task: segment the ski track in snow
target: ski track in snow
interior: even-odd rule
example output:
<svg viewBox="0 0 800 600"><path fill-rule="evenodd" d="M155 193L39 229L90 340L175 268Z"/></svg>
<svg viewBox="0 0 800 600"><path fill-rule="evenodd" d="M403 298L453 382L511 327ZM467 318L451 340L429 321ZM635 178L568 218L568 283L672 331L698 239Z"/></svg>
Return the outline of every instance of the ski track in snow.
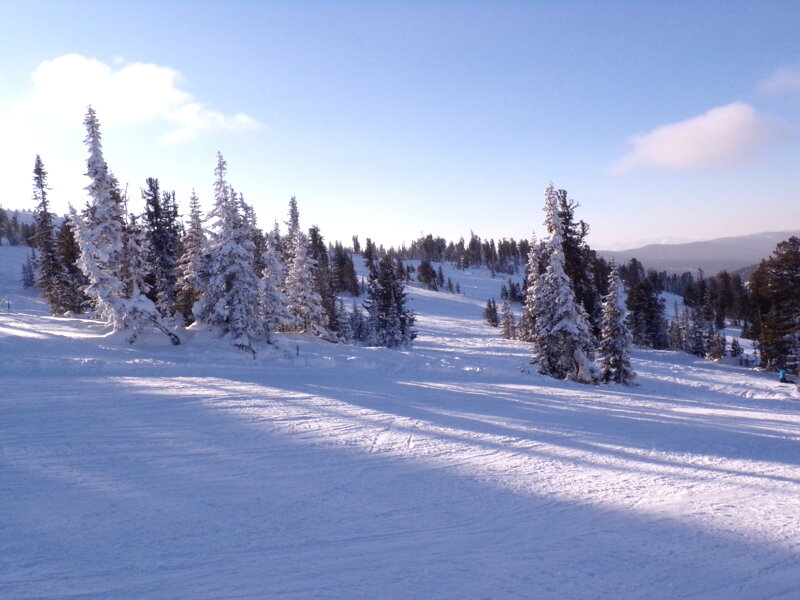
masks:
<svg viewBox="0 0 800 600"><path fill-rule="evenodd" d="M670 352L636 351L639 387L583 386L531 374L526 344L504 340L480 320L483 306L503 282L480 271L446 271L466 294L458 296L413 289L420 335L411 351L331 346L302 336L283 337L279 349L264 349L255 361L211 338L208 332L186 332L184 345L174 348L158 334L148 334L131 347L89 319L50 318L40 301L15 283L25 251L0 247L0 296L12 298L12 310L0 313L0 598L362 598L791 599L800 597L800 418L797 392L770 375Z"/></svg>

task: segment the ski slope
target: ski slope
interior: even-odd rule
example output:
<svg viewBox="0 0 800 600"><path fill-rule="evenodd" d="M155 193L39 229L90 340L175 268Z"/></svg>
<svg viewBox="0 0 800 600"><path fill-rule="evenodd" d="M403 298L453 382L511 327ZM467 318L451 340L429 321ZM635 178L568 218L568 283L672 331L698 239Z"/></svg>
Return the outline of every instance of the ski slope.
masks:
<svg viewBox="0 0 800 600"><path fill-rule="evenodd" d="M255 359L216 340L208 331L186 332L180 347L155 332L129 346L90 319L53 317L18 281L24 249L1 247L0 296L12 302L0 312L0 598L387 599L796 599L800 595L800 402L794 387L779 385L773 375L660 350L634 353L639 387L588 386L552 380L530 372L527 345L502 339L482 321L482 308L503 282L482 271L446 271L464 292L463 296L411 289L419 336L409 351L329 345L303 336L281 336L279 348L262 350Z"/></svg>

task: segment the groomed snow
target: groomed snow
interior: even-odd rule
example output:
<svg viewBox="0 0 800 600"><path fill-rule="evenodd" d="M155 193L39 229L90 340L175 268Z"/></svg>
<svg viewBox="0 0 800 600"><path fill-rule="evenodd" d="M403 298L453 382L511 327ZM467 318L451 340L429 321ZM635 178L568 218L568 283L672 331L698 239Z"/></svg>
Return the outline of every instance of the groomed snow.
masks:
<svg viewBox="0 0 800 600"><path fill-rule="evenodd" d="M487 297L497 297L502 282L481 271L447 271L464 296L412 289L412 305L418 314L419 337L411 351L328 345L302 336L280 337L280 349L264 349L255 360L200 331L183 334L184 344L174 348L160 333L147 334L132 347L89 319L52 318L32 292L21 290L18 281L24 249L1 247L0 295L13 303L0 312L0 598L21 598L552 599L792 599L800 597L800 397L772 375L671 352L635 351L639 387L586 386L544 378L529 371L527 345L502 339L480 319Z"/></svg>

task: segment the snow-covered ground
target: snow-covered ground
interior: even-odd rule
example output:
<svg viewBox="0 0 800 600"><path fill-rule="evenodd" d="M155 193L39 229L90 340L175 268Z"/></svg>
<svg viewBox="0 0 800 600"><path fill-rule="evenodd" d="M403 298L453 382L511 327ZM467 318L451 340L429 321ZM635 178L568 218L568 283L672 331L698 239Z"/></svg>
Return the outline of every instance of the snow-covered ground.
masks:
<svg viewBox="0 0 800 600"><path fill-rule="evenodd" d="M527 345L502 339L480 317L488 296L497 296L501 282L481 271L447 272L465 295L412 290L420 337L411 351L327 345L301 336L282 338L280 349L262 351L255 360L201 333L186 333L183 346L174 347L160 334L147 335L131 347L88 319L51 318L40 301L18 284L24 249L0 247L0 296L11 300L11 310L0 310L0 599L45 598L615 599L795 599L800 595L800 400L791 386L779 385L773 375L660 350L635 352L640 387L587 386L551 380L528 371Z"/></svg>

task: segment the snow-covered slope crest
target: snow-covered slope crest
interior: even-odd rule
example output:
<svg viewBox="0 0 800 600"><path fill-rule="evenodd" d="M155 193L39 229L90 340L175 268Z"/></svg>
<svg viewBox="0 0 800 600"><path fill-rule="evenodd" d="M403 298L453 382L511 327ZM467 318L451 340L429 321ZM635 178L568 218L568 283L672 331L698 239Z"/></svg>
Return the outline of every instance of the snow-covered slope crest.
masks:
<svg viewBox="0 0 800 600"><path fill-rule="evenodd" d="M482 307L503 283L482 271L446 271L462 287L463 296L412 289L420 332L414 348L404 351L331 345L301 336L281 338L279 348L250 356L218 342L209 331L190 333L182 346L172 347L157 333L130 346L89 319L51 318L33 293L19 288L19 267L25 252L0 247L0 295L12 301L0 314L0 597L5 598L554 598L754 598L796 598L800 576L800 494L800 421L797 395L768 375L668 352L640 351L633 356L640 387L586 386L553 380L528 372L529 348L503 339L481 321Z"/></svg>

